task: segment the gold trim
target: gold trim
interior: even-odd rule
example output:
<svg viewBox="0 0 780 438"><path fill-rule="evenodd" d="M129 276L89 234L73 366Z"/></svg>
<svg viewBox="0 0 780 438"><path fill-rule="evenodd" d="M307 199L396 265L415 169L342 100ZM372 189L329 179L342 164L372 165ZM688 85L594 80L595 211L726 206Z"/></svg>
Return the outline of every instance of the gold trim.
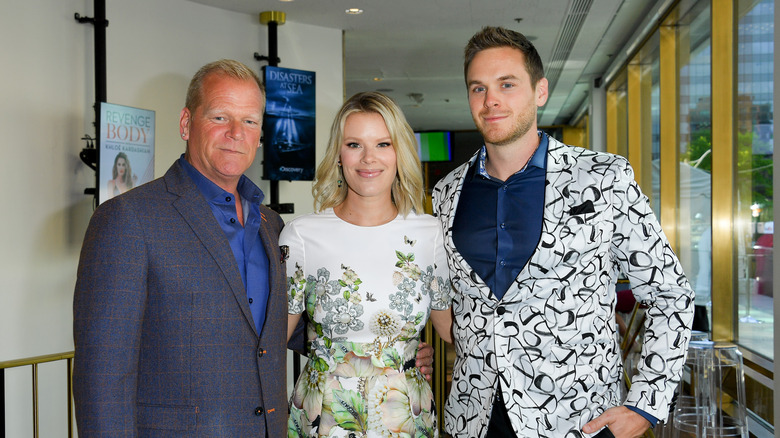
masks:
<svg viewBox="0 0 780 438"><path fill-rule="evenodd" d="M634 170L636 182L641 186L643 181L642 152L642 134L643 120L641 102L642 104L642 69L637 57L634 62L627 67L628 79L628 106L628 158Z"/></svg>
<svg viewBox="0 0 780 438"><path fill-rule="evenodd" d="M261 24L266 25L271 22L275 22L279 25L285 24L286 20L286 13L279 11L266 11L259 14L259 20Z"/></svg>
<svg viewBox="0 0 780 438"><path fill-rule="evenodd" d="M618 130L617 126L618 114L618 91L607 91L606 96L606 151L613 154L618 154Z"/></svg>
<svg viewBox="0 0 780 438"><path fill-rule="evenodd" d="M735 277L736 263L733 228L734 224L733 210L735 197L734 182L736 131L736 66L735 61L737 28L736 27L736 3L731 0L712 0L712 48L711 52L712 74L712 192L718 196L712 196L712 243L713 265L712 293L713 311L712 338L716 341L731 341L735 340L736 306L736 290Z"/></svg>
<svg viewBox="0 0 780 438"><path fill-rule="evenodd" d="M12 368L17 367L56 361L66 359L72 359L74 356L74 351L69 352L58 353L39 356L21 359L6 361L0 361L0 369Z"/></svg>
<svg viewBox="0 0 780 438"><path fill-rule="evenodd" d="M677 34L676 27L670 25L677 21L674 13L668 20L666 25L660 27L659 31L660 39L659 53L660 61L660 110L660 220L662 227L673 250L679 253L679 244L677 227L679 210L679 133L678 104L679 89L677 57Z"/></svg>

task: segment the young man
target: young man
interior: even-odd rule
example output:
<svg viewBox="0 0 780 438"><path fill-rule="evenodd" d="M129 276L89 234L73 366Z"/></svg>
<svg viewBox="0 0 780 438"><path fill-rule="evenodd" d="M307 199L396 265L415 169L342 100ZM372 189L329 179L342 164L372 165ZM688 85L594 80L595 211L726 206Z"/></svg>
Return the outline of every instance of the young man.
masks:
<svg viewBox="0 0 780 438"><path fill-rule="evenodd" d="M545 104L548 91L541 60L533 45L520 33L489 26L473 36L466 47L464 69L472 117L486 144L472 159L445 177L434 189L434 209L444 229L453 284L454 338L458 353L454 367L452 388L445 412L445 429L455 437L527 437L640 436L652 423L666 417L687 349L693 306L693 293L678 261L634 178L632 169L623 157L567 146L536 129L537 108ZM625 401L619 399L622 366L615 328L615 282L620 270L629 277L636 298L649 306L641 364Z"/></svg>

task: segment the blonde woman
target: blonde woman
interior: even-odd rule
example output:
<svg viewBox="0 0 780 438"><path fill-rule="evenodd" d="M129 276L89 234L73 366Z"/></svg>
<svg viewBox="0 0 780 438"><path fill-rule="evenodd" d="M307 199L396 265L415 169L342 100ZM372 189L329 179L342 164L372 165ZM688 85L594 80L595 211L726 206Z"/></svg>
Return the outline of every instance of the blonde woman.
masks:
<svg viewBox="0 0 780 438"><path fill-rule="evenodd" d="M436 219L423 213L424 188L414 134L397 105L383 93L367 92L353 95L342 107L333 124L326 156L318 167L313 188L316 213L297 218L284 227L279 240L283 253L287 252L289 316L288 338L305 310L309 319L309 360L295 388L291 401L288 436L370 437L438 435L431 387L414 364L422 329L429 318L444 341L451 342L450 282L441 229Z"/></svg>

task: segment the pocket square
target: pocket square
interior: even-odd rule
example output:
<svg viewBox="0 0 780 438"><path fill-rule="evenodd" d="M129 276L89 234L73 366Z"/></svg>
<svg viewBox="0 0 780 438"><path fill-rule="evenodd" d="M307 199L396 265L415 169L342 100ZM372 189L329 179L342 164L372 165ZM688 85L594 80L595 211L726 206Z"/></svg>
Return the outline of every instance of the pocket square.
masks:
<svg viewBox="0 0 780 438"><path fill-rule="evenodd" d="M590 213L595 213L595 209L592 200L588 200L583 203L572 207L569 212L570 215L578 215Z"/></svg>

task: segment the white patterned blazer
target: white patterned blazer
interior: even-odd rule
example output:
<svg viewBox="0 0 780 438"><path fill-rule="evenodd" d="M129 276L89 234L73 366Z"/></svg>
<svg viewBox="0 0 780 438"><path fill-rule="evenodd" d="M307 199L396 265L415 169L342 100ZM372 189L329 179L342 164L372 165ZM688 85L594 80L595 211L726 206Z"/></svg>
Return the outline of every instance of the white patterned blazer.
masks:
<svg viewBox="0 0 780 438"><path fill-rule="evenodd" d="M445 408L445 429L456 438L484 437L500 377L503 398L514 430L518 437L580 437L582 426L608 408L625 403L665 420L686 354L690 333L694 295L679 263L635 179L632 168L624 157L568 146L549 137L541 239L535 251L501 300L497 299L459 253L453 244L452 227L464 178L477 155L436 184L433 193L433 208L443 228L453 286L454 333L456 350L452 389ZM625 400L618 400L622 366L615 325L615 284L620 270L629 278L635 298L648 306L645 337L639 369Z"/></svg>

